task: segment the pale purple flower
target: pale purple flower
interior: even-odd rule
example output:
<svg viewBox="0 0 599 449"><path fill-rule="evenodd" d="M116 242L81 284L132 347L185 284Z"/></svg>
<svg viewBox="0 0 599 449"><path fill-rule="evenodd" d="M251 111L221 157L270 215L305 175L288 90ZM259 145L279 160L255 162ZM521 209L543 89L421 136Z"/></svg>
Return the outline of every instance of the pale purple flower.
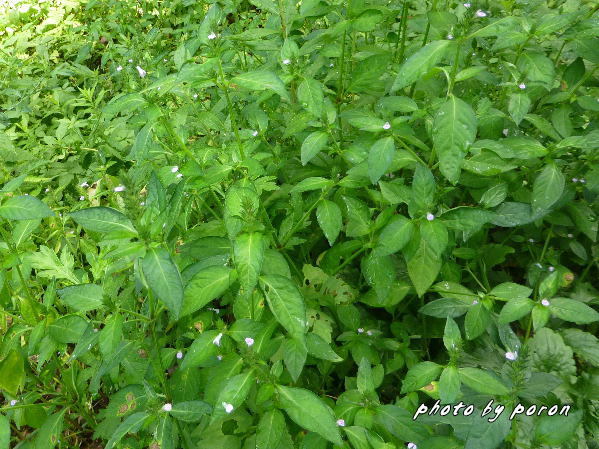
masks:
<svg viewBox="0 0 599 449"><path fill-rule="evenodd" d="M84 181L84 182L80 184L80 187L84 188L85 187L89 187L89 184L88 183Z"/></svg>
<svg viewBox="0 0 599 449"><path fill-rule="evenodd" d="M19 401L14 399L10 401L10 406L15 406L17 403Z"/></svg>
<svg viewBox="0 0 599 449"><path fill-rule="evenodd" d="M407 445L407 449L417 449L418 447L415 443L409 442Z"/></svg>
<svg viewBox="0 0 599 449"><path fill-rule="evenodd" d="M211 33L207 36L209 40L212 40L216 38L218 36L213 32Z"/></svg>
<svg viewBox="0 0 599 449"><path fill-rule="evenodd" d="M541 304L546 307L548 307L550 305L550 301L546 299L542 299Z"/></svg>
<svg viewBox="0 0 599 449"><path fill-rule="evenodd" d="M371 336L375 333L371 330L369 330L366 332L368 336Z"/></svg>
<svg viewBox="0 0 599 449"><path fill-rule="evenodd" d="M391 124L389 122L385 122L383 126L383 129L388 130L391 128Z"/></svg>
<svg viewBox="0 0 599 449"><path fill-rule="evenodd" d="M176 354L176 358L179 359L179 360L183 358L183 353L180 351L179 350Z"/></svg>
<svg viewBox="0 0 599 449"><path fill-rule="evenodd" d="M84 196L80 196L79 199L80 201L84 201L85 199L85 197Z"/></svg>
<svg viewBox="0 0 599 449"><path fill-rule="evenodd" d="M220 333L213 339L213 344L217 346L220 346L221 342L221 339L223 335L224 334Z"/></svg>
<svg viewBox="0 0 599 449"><path fill-rule="evenodd" d="M174 166L171 168L171 172L174 173L176 173L179 169L179 167L178 166Z"/></svg>
<svg viewBox="0 0 599 449"><path fill-rule="evenodd" d="M344 419L338 419L336 422L337 426L341 427L345 427L346 423L345 423Z"/></svg>
<svg viewBox="0 0 599 449"><path fill-rule="evenodd" d="M146 76L147 72L142 68L138 65L136 68L140 77L143 78Z"/></svg>
<svg viewBox="0 0 599 449"><path fill-rule="evenodd" d="M224 402L222 402L222 404L224 408L226 413L229 414L233 412L234 408L234 407L232 404Z"/></svg>
<svg viewBox="0 0 599 449"><path fill-rule="evenodd" d="M429 221L433 221L435 218L434 214L433 214L429 212L428 212L426 216L426 219Z"/></svg>
<svg viewBox="0 0 599 449"><path fill-rule="evenodd" d="M515 361L517 358L517 352L515 351L513 352L509 351L505 353L505 358L511 361Z"/></svg>
<svg viewBox="0 0 599 449"><path fill-rule="evenodd" d="M471 3L465 3L462 5L466 8L470 8L471 7Z"/></svg>
<svg viewBox="0 0 599 449"><path fill-rule="evenodd" d="M454 38L453 34L449 34L446 36L448 40L453 40Z"/></svg>
<svg viewBox="0 0 599 449"><path fill-rule="evenodd" d="M125 186L121 185L114 188L115 193L116 192L121 192L125 190Z"/></svg>
<svg viewBox="0 0 599 449"><path fill-rule="evenodd" d="M223 356L221 355L217 355L217 358L220 362L223 358Z"/></svg>
<svg viewBox="0 0 599 449"><path fill-rule="evenodd" d="M575 183L577 183L578 182L578 178L572 178L572 182Z"/></svg>
<svg viewBox="0 0 599 449"><path fill-rule="evenodd" d="M178 173L176 176L176 178L182 178L183 176L183 174L182 173Z"/></svg>
<svg viewBox="0 0 599 449"><path fill-rule="evenodd" d="M477 17L482 18L486 17L487 15L487 13L481 10L477 10L475 14Z"/></svg>
<svg viewBox="0 0 599 449"><path fill-rule="evenodd" d="M519 88L523 90L526 89L526 84L524 83L520 83L518 86Z"/></svg>
<svg viewBox="0 0 599 449"><path fill-rule="evenodd" d="M285 59L281 62L285 65L287 65L291 64L291 60L289 59Z"/></svg>
<svg viewBox="0 0 599 449"><path fill-rule="evenodd" d="M480 302L479 301L475 299L474 301L473 299L472 305L476 305Z"/></svg>
<svg viewBox="0 0 599 449"><path fill-rule="evenodd" d="M360 334L364 333L364 329L362 328L358 328L357 330L358 334Z"/></svg>
<svg viewBox="0 0 599 449"><path fill-rule="evenodd" d="M172 409L172 404L170 403L165 403L162 408L163 411L170 412Z"/></svg>
<svg viewBox="0 0 599 449"><path fill-rule="evenodd" d="M254 339L249 337L247 337L246 339L245 337L245 342L248 347L251 347L254 343Z"/></svg>
<svg viewBox="0 0 599 449"><path fill-rule="evenodd" d="M553 272L555 271L555 267L551 266L549 266L548 269L549 272Z"/></svg>

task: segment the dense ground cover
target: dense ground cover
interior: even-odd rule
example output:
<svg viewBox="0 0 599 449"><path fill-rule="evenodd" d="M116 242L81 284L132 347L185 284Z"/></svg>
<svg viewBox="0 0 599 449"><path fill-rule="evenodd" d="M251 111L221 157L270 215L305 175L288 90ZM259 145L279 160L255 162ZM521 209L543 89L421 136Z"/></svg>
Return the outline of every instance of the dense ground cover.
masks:
<svg viewBox="0 0 599 449"><path fill-rule="evenodd" d="M56 0L35 2L4 1L0 18L0 367L0 448L91 448L354 449L599 447L599 321L597 220L599 187L599 82L599 24L596 1L498 1L304 0L196 1ZM436 401L477 405L471 416L420 413ZM551 416L540 406L555 406L570 412ZM480 416L491 399L494 412Z"/></svg>

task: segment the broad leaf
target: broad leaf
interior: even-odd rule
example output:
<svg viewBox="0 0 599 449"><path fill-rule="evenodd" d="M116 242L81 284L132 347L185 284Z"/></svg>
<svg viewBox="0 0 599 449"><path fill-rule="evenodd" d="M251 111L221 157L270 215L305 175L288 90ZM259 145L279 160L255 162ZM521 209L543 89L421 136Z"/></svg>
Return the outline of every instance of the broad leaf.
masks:
<svg viewBox="0 0 599 449"><path fill-rule="evenodd" d="M153 248L148 250L142 261L142 266L144 275L149 286L152 291L167 307L173 315L174 319L178 319L183 299L183 288L181 276L177 267L167 250L162 248Z"/></svg>

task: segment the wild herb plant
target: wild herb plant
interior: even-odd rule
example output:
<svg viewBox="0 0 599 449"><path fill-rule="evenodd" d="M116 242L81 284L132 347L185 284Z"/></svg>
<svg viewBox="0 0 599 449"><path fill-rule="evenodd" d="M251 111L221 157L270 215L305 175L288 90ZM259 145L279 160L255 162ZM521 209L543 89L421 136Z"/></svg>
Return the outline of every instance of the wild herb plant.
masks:
<svg viewBox="0 0 599 449"><path fill-rule="evenodd" d="M0 180L0 336L0 449L93 448L327 449L460 448L597 448L599 439L598 244L599 147L598 110L599 17L597 0L474 1L288 0L195 1L57 0L41 2L9 2L0 18ZM436 399L440 405L474 404L476 413L432 413ZM480 416L490 401L507 411ZM570 407L569 413L541 413L541 407Z"/></svg>

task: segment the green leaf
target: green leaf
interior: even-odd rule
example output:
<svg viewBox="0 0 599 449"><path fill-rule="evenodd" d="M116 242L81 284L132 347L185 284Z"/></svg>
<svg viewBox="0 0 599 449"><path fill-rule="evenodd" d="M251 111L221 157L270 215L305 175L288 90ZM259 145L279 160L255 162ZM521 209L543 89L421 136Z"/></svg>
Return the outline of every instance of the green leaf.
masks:
<svg viewBox="0 0 599 449"><path fill-rule="evenodd" d="M341 210L335 202L324 199L319 202L316 212L317 221L329 243L332 247L340 232L342 227L342 217Z"/></svg>
<svg viewBox="0 0 599 449"><path fill-rule="evenodd" d="M449 40L438 40L428 44L409 57L401 67L393 84L391 90L393 92L408 86L415 82L432 69L435 65L441 61L447 52L450 42Z"/></svg>
<svg viewBox="0 0 599 449"><path fill-rule="evenodd" d="M283 358L286 366L294 382L297 382L306 362L307 356L307 349L304 343L292 338L285 341L282 347L284 357Z"/></svg>
<svg viewBox="0 0 599 449"><path fill-rule="evenodd" d="M384 300L388 295L391 289L392 284L396 277L395 266L392 260L389 256L380 256L375 252L371 252L368 256L362 259L362 272L368 284L374 289L379 300Z"/></svg>
<svg viewBox="0 0 599 449"><path fill-rule="evenodd" d="M201 270L194 275L185 288L184 293L183 302L180 315L182 317L193 313L205 306L206 304L222 295L237 280L237 272L227 267L218 265L214 265Z"/></svg>
<svg viewBox="0 0 599 449"><path fill-rule="evenodd" d="M35 447L40 448L50 449L54 448L60 439L64 422L64 415L67 409L65 408L62 410L47 417L40 429L39 429L35 439Z"/></svg>
<svg viewBox="0 0 599 449"><path fill-rule="evenodd" d="M198 400L193 401L188 401L176 403L172 405L172 409L170 412L171 416L181 421L188 422L198 422L203 416L211 413L212 409L209 404Z"/></svg>
<svg viewBox="0 0 599 449"><path fill-rule="evenodd" d="M10 422L8 418L2 414L0 414L0 449L10 449L10 441L11 435Z"/></svg>
<svg viewBox="0 0 599 449"><path fill-rule="evenodd" d="M427 315L439 318L454 317L462 316L471 306L458 299L452 298L440 298L442 299L435 300L426 304L420 308L419 312Z"/></svg>
<svg viewBox="0 0 599 449"><path fill-rule="evenodd" d="M304 341L304 336L307 331L306 313L303 299L295 284L290 280L282 276L276 275L266 275L260 277L260 283L271 311L277 320L289 333L293 337L300 341Z"/></svg>
<svg viewBox="0 0 599 449"><path fill-rule="evenodd" d="M384 137L384 138L377 140L371 148L368 157L368 173L372 184L376 184L379 179L386 173L392 162L395 151L395 145L392 137Z"/></svg>
<svg viewBox="0 0 599 449"><path fill-rule="evenodd" d="M257 283L260 272L262 267L266 245L263 234L256 232L251 233L245 233L237 235L233 245L234 253L234 259L239 281L243 292L250 295Z"/></svg>
<svg viewBox="0 0 599 449"><path fill-rule="evenodd" d="M554 164L550 162L543 170L540 175L536 178L533 186L532 203L532 210L533 214L548 210L551 206L559 200L563 192L565 184L565 179L558 167Z"/></svg>
<svg viewBox="0 0 599 449"><path fill-rule="evenodd" d="M528 298L533 290L528 287L514 283L508 282L497 285L488 294L503 300L509 300L521 298Z"/></svg>
<svg viewBox="0 0 599 449"><path fill-rule="evenodd" d="M518 298L510 300L507 304L505 304L500 313L498 320L499 324L504 324L512 322L518 320L523 317L530 313L534 306L534 302L527 298Z"/></svg>
<svg viewBox="0 0 599 449"><path fill-rule="evenodd" d="M313 158L326 146L328 139L328 134L323 131L315 131L308 135L305 139L302 144L301 149L301 161L302 165L305 165Z"/></svg>
<svg viewBox="0 0 599 449"><path fill-rule="evenodd" d="M321 177L310 177L305 179L304 179L294 186L290 191L290 193L300 193L308 191L319 190L323 189L332 185L333 181L329 179Z"/></svg>
<svg viewBox="0 0 599 449"><path fill-rule="evenodd" d="M112 436L106 445L104 449L111 449L128 433L136 433L146 421L150 415L145 412L140 412L132 414L123 421L114 432Z"/></svg>
<svg viewBox="0 0 599 449"><path fill-rule="evenodd" d="M510 115L516 124L519 125L524 118L528 112L531 105L531 101L528 95L521 93L516 93L509 96L508 111Z"/></svg>
<svg viewBox="0 0 599 449"><path fill-rule="evenodd" d="M465 332L467 340L473 340L482 334L486 329L491 320L491 317L488 310L482 303L478 303L469 308L465 320Z"/></svg>
<svg viewBox="0 0 599 449"><path fill-rule="evenodd" d="M128 113L133 113L137 109L143 105L147 103L144 97L138 93L133 93L129 94L126 94L112 100L104 107L102 111L107 117L111 117L115 115L124 111Z"/></svg>
<svg viewBox="0 0 599 449"><path fill-rule="evenodd" d="M567 441L574 438L582 418L582 410L576 410L567 415L543 416L536 421L535 430L535 437L539 442L553 447L560 446Z"/></svg>
<svg viewBox="0 0 599 449"><path fill-rule="evenodd" d="M402 441L425 441L430 437L430 433L426 427L412 419L412 414L404 409L394 405L381 405L376 407L375 422L389 433Z"/></svg>
<svg viewBox="0 0 599 449"><path fill-rule="evenodd" d="M370 230L371 223L369 210L365 203L355 198L348 196L343 196L343 200L346 202L348 222L346 226L346 237L359 237L367 234Z"/></svg>
<svg viewBox="0 0 599 449"><path fill-rule="evenodd" d="M277 391L279 395L279 404L293 421L301 427L313 432L317 433L323 438L337 445L343 444L339 430L335 422L335 416L332 411L320 398L310 391L299 388L286 387L281 385L277 385Z"/></svg>
<svg viewBox="0 0 599 449"><path fill-rule="evenodd" d="M401 393L408 393L419 389L429 384L433 381L437 379L443 368L441 365L431 361L424 361L412 366L408 371L402 383Z"/></svg>
<svg viewBox="0 0 599 449"><path fill-rule="evenodd" d="M77 343L85 331L88 325L87 321L79 315L66 315L51 323L48 328L50 336L58 343Z"/></svg>
<svg viewBox="0 0 599 449"><path fill-rule="evenodd" d="M362 394L366 394L375 391L375 387L371 365L367 358L363 357L360 361L358 366L357 383L357 388Z"/></svg>
<svg viewBox="0 0 599 449"><path fill-rule="evenodd" d="M571 347L576 354L594 366L599 368L599 339L591 333L585 332L579 329L572 328L570 329L565 329L561 331L564 340L567 345Z"/></svg>
<svg viewBox="0 0 599 449"><path fill-rule="evenodd" d="M397 215L384 227L377 239L377 245L375 248L376 253L381 256L390 255L402 249L411 239L414 229L413 222L401 215Z"/></svg>
<svg viewBox="0 0 599 449"><path fill-rule="evenodd" d="M176 321L178 319L183 299L183 287L180 273L167 250L163 248L151 248L147 252L142 261L142 269L148 285L152 291L167 307Z"/></svg>
<svg viewBox="0 0 599 449"><path fill-rule="evenodd" d="M445 348L449 351L453 351L457 349L462 343L462 339L461 332L457 324L453 318L448 316L446 321L446 325L444 331L443 340Z"/></svg>
<svg viewBox="0 0 599 449"><path fill-rule="evenodd" d="M522 53L518 61L518 69L525 74L529 80L539 82L545 84L549 89L552 85L555 77L555 68L552 60L543 54L528 51Z"/></svg>
<svg viewBox="0 0 599 449"><path fill-rule="evenodd" d="M459 374L461 382L467 385L467 386L480 393L492 395L505 395L509 394L509 389L501 382L487 372L477 368L465 367L467 368L459 368Z"/></svg>
<svg viewBox="0 0 599 449"><path fill-rule="evenodd" d="M334 362L339 362L343 360L329 345L322 337L315 333L308 333L306 336L306 344L308 352L311 356L315 357L322 360L326 360Z"/></svg>
<svg viewBox="0 0 599 449"><path fill-rule="evenodd" d="M417 292L418 296L423 296L436 279L441 269L441 260L438 253L425 238L419 237L418 243L408 250L404 250L404 254L406 258L408 273L413 285Z"/></svg>
<svg viewBox="0 0 599 449"><path fill-rule="evenodd" d="M115 232L122 232L133 235L138 234L130 220L120 212L114 209L106 207L93 207L69 213L72 219L88 231L104 233Z"/></svg>
<svg viewBox="0 0 599 449"><path fill-rule="evenodd" d="M456 184L459 178L463 161L469 146L474 142L477 132L477 121L476 116L471 106L462 100L452 95L447 100L444 104L438 111L435 117L433 125L433 138L434 146L438 156L440 165L440 171L452 184Z"/></svg>
<svg viewBox="0 0 599 449"><path fill-rule="evenodd" d="M412 185L412 197L409 206L409 213L414 218L425 215L430 212L434 204L434 197L436 188L434 178L430 170L425 166L421 164L417 164L415 170Z"/></svg>
<svg viewBox="0 0 599 449"><path fill-rule="evenodd" d="M24 383L25 372L24 369L24 361L20 351L12 349L0 363L0 389L9 393L15 397L19 389Z"/></svg>
<svg viewBox="0 0 599 449"><path fill-rule="evenodd" d="M44 203L35 197L28 195L23 195L21 196L13 197L0 206L0 216L6 219L13 220L27 220L40 219L45 217L54 216L54 212Z"/></svg>
<svg viewBox="0 0 599 449"><path fill-rule="evenodd" d="M548 307L551 313L555 316L563 320L573 322L580 325L584 324L588 324L599 320L599 313L589 306L579 301L573 299L560 297L550 298L550 304Z"/></svg>
<svg viewBox="0 0 599 449"><path fill-rule="evenodd" d="M439 380L438 388L439 390L439 396L443 404L455 402L460 394L460 386L461 384L458 369L453 366L449 366L444 368Z"/></svg>
<svg viewBox="0 0 599 449"><path fill-rule="evenodd" d="M270 409L262 415L258 424L256 435L256 448L265 449L277 449L282 436L287 430L284 416L278 409Z"/></svg>
<svg viewBox="0 0 599 449"><path fill-rule="evenodd" d="M200 366L204 363L214 358L217 352L218 346L215 342L216 337L221 334L216 330L210 330L203 333L193 341L181 364L180 369L183 370ZM216 342L220 343L217 338Z"/></svg>
<svg viewBox="0 0 599 449"><path fill-rule="evenodd" d="M103 306L103 289L101 285L91 284L80 284L66 287L57 291L63 302L69 307L78 312L85 312L96 309Z"/></svg>
<svg viewBox="0 0 599 449"><path fill-rule="evenodd" d="M229 85L233 84L246 89L253 91L271 90L279 95L284 99L289 100L289 96L284 84L278 76L274 72L265 70L255 70L237 76L231 79Z"/></svg>
<svg viewBox="0 0 599 449"><path fill-rule="evenodd" d="M324 97L321 83L311 78L305 78L298 87L297 94L298 99L305 109L317 118L322 117L322 109L324 101Z"/></svg>

